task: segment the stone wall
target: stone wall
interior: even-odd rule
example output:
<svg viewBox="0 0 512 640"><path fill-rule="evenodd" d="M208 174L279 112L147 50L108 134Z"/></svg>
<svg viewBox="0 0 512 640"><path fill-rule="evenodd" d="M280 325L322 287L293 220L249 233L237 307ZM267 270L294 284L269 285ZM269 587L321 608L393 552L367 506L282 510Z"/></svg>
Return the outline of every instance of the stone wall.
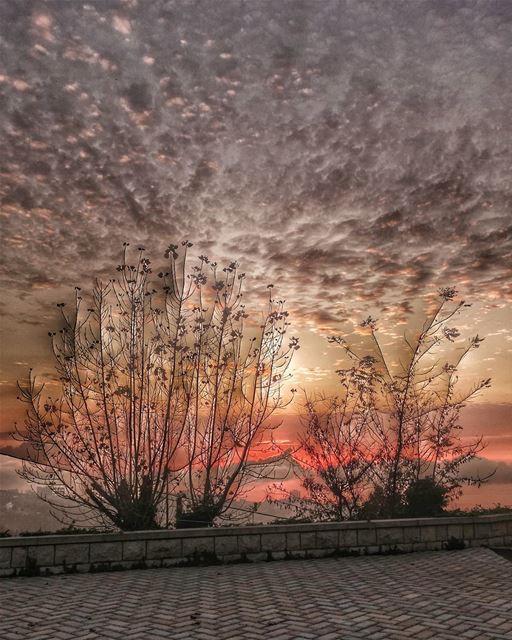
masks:
<svg viewBox="0 0 512 640"><path fill-rule="evenodd" d="M0 576L28 575L101 571L138 568L179 566L188 564L318 557L333 555L405 552L480 546L512 546L512 514L488 516L432 518L284 525L214 528L210 529L164 530L92 535L64 535L0 538Z"/></svg>

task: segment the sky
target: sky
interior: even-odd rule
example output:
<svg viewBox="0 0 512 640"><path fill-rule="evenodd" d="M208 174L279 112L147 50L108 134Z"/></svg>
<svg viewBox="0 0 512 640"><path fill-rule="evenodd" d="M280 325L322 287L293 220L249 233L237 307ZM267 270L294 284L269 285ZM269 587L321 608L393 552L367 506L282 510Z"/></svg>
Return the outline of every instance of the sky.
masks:
<svg viewBox="0 0 512 640"><path fill-rule="evenodd" d="M156 264L169 244L188 237L196 250L220 262L236 259L247 274L246 305L258 309L271 281L290 310L293 333L300 336L302 346L292 368L294 386L334 391L340 354L325 338L334 332L345 333L369 313L379 319L380 335L389 349L414 325L438 287L455 286L471 305L458 325L464 335L487 336L460 374L466 383L491 376L494 384L465 413L466 435L486 434L489 460L512 461L512 160L512 4L507 0L338 0L174 1L46 2L20 0L0 3L0 157L1 291L0 447L10 446L7 434L24 413L16 398L16 382L31 367L44 379L53 376L48 332L58 324L55 303L72 299L75 284L89 290L94 277L113 277L125 241L144 246Z"/></svg>

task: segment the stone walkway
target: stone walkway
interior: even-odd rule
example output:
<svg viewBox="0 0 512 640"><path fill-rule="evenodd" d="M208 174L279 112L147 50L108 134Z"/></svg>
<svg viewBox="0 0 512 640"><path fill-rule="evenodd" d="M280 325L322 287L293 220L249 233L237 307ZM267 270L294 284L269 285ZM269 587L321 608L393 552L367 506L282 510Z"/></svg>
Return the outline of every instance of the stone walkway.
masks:
<svg viewBox="0 0 512 640"><path fill-rule="evenodd" d="M176 639L219 640L251 639L294 640L312 638L326 640L404 640L408 639L463 640L512 640L512 563L487 549L472 549L463 551L415 553L406 555L276 562L239 565L130 571L125 572L0 580L0 639L5 640L143 640Z"/></svg>

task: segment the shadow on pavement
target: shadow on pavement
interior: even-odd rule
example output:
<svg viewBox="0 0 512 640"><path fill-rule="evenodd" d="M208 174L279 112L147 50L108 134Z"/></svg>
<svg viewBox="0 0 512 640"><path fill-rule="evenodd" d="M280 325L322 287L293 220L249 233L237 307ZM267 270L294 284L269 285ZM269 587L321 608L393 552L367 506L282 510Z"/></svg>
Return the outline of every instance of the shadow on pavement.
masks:
<svg viewBox="0 0 512 640"><path fill-rule="evenodd" d="M506 559L512 561L512 548L491 548L492 551Z"/></svg>

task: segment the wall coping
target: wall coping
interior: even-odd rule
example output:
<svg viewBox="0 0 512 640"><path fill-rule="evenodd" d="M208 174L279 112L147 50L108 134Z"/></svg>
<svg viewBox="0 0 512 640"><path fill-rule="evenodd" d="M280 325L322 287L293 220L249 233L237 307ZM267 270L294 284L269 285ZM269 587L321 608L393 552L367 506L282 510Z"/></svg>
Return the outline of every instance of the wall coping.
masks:
<svg viewBox="0 0 512 640"><path fill-rule="evenodd" d="M501 514L474 516L452 516L432 518L416 518L358 521L326 522L275 525L258 525L230 527L152 530L143 531L69 535L19 536L0 538L0 548L11 547L26 547L44 545L114 542L144 540L177 539L252 535L319 531L331 531L367 529L396 528L474 524L481 524L512 521L512 512L507 514Z"/></svg>

